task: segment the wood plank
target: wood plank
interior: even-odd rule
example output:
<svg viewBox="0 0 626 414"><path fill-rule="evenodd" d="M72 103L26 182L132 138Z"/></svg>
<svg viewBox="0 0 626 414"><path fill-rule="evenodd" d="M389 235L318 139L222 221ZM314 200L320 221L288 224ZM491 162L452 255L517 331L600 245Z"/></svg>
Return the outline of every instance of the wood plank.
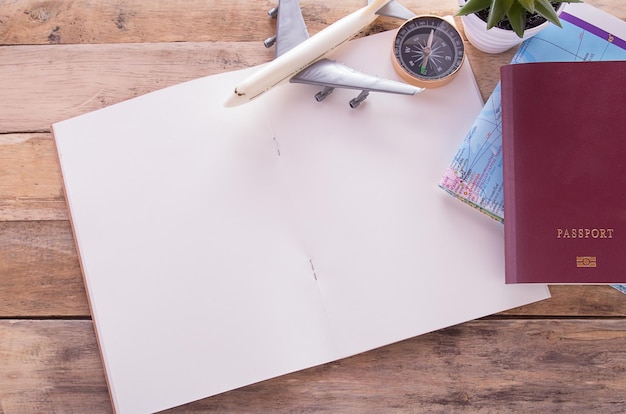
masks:
<svg viewBox="0 0 626 414"><path fill-rule="evenodd" d="M63 193L63 183L55 148L50 134L8 134L0 136L0 200L0 221L17 220L67 220L68 216Z"/></svg>
<svg viewBox="0 0 626 414"><path fill-rule="evenodd" d="M104 413L111 412L111 406L94 332L91 321L24 321L2 320L0 326L0 413L49 413L53 412Z"/></svg>
<svg viewBox="0 0 626 414"><path fill-rule="evenodd" d="M4 199L0 200L0 221L23 221L46 220L68 220L69 216L66 206L65 201L61 199L43 199L22 198L18 199Z"/></svg>
<svg viewBox="0 0 626 414"><path fill-rule="evenodd" d="M274 24L265 13L278 2L271 1L232 0L228 1L208 0L177 0L148 2L141 0L103 1L91 1L59 0L55 1L24 0L17 2L3 2L0 18L0 44L62 44L140 42L217 41L250 41L263 39L273 34ZM329 24L365 5L366 0L344 0L340 2L330 2L326 0L301 0L302 11L310 33L316 33ZM402 0L403 4L418 13L450 14L458 7L456 0ZM392 28L394 23L385 19L378 27ZM233 28L233 22L237 22L240 26Z"/></svg>
<svg viewBox="0 0 626 414"><path fill-rule="evenodd" d="M217 43L177 43L100 45L20 46L0 48L0 88L3 98L0 102L0 133L48 131L52 123L100 108L159 89L189 80L216 73L255 65L271 59L271 52L255 44Z"/></svg>
<svg viewBox="0 0 626 414"><path fill-rule="evenodd" d="M626 320L482 320L460 325L417 337L332 363L287 375L212 397L167 411L172 413L219 412L475 412L513 412L622 413L626 402ZM89 321L6 321L0 321L0 363L3 368L0 374L0 404L4 412L77 412L106 413L111 411L92 325Z"/></svg>
<svg viewBox="0 0 626 414"><path fill-rule="evenodd" d="M65 221L50 221L46 222L0 222L0 287L0 318L14 317L89 316L89 309L79 263L69 222Z"/></svg>
<svg viewBox="0 0 626 414"><path fill-rule="evenodd" d="M70 225L65 221L33 221L31 222L0 222L0 293L0 318L17 317L82 316L86 317L90 315L85 291ZM607 286L551 286L553 297L547 300L501 313L506 316L579 317L618 317L626 315L626 296Z"/></svg>

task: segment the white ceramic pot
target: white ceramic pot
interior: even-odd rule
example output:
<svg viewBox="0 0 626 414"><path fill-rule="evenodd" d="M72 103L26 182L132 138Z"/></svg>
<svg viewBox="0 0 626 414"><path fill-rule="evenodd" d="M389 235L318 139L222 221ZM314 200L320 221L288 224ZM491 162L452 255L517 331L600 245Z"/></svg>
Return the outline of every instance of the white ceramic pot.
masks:
<svg viewBox="0 0 626 414"><path fill-rule="evenodd" d="M474 14L461 17L465 34L470 43L481 51L488 53L501 53L519 44L523 41L535 35L548 26L551 23L547 21L540 25L530 29L525 30L523 38L519 38L513 30L506 30L495 27L487 30L487 23ZM566 3L562 3L557 10L558 15ZM458 0L459 6L463 6L467 0Z"/></svg>

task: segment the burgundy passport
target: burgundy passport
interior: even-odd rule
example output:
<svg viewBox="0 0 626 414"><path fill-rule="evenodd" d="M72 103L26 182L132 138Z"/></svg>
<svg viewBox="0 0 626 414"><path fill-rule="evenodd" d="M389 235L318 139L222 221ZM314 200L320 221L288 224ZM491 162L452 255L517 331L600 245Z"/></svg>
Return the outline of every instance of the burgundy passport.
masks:
<svg viewBox="0 0 626 414"><path fill-rule="evenodd" d="M503 147L505 262L506 283L626 283L626 61L603 61L599 62L532 63L508 65L501 68Z"/></svg>

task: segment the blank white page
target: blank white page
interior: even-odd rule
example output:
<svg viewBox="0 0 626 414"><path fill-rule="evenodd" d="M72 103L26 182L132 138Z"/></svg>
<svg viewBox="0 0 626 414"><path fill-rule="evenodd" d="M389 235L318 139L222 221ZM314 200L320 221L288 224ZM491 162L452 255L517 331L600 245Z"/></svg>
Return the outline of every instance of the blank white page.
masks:
<svg viewBox="0 0 626 414"><path fill-rule="evenodd" d="M320 104L312 97L318 89L305 85L283 85L241 108L223 108L222 104L239 80L256 68L193 80L53 125L75 235L113 402L117 412L148 412L161 410L279 375L348 356L397 341L549 297L546 286L504 285L503 226L449 196L436 185L483 104L468 64L458 77L446 86L410 96L374 93L355 111L347 103L358 91L337 90ZM335 57L340 61L370 74L396 79L389 58L393 33L385 33L350 42Z"/></svg>

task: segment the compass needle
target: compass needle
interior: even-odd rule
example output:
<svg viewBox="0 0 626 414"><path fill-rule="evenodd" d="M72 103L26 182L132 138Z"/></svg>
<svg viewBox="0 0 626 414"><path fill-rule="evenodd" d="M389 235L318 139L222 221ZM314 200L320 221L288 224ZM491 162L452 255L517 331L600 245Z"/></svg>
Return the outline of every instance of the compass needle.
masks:
<svg viewBox="0 0 626 414"><path fill-rule="evenodd" d="M423 50L424 57L421 68L420 69L420 74L425 75L427 72L427 67L429 59L432 53L432 46L434 35L434 29L431 29L426 45Z"/></svg>

